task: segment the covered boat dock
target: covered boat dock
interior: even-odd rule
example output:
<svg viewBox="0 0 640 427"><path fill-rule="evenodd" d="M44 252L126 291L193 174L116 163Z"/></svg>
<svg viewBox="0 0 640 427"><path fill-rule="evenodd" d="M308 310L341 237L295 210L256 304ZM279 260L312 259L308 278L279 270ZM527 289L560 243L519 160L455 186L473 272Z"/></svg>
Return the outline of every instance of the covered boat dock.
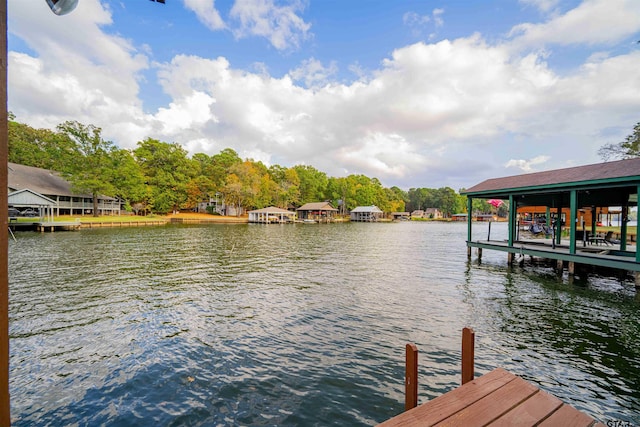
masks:
<svg viewBox="0 0 640 427"><path fill-rule="evenodd" d="M574 274L576 266L582 264L635 272L637 288L640 284L640 254L634 241L635 233L630 231L628 226L630 209L637 208L640 185L640 158L630 159L486 180L460 193L468 196L467 205L468 212L472 212L473 199L496 199L508 201L508 238L504 240L472 240L472 220L467 220L467 256L471 257L472 248L477 248L480 257L483 249L503 251L508 253L508 264L512 264L517 255L545 258L556 261L559 272L566 265L570 274ZM529 232L520 232L518 211L525 207L545 211L544 235L538 236ZM597 212L616 206L620 211L620 220L615 232L603 234L600 230L608 229L598 225Z"/></svg>

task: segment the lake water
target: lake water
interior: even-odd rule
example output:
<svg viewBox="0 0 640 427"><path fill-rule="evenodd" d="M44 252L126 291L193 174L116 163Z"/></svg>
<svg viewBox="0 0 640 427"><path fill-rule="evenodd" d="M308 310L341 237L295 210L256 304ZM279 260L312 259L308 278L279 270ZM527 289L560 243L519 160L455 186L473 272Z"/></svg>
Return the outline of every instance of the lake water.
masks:
<svg viewBox="0 0 640 427"><path fill-rule="evenodd" d="M592 276L586 282L569 284L567 276L558 279L549 268L537 264L507 269L505 253L484 250L482 264L467 261L465 223L404 222L390 223L177 226L88 230L42 234L21 232L9 245L10 295L10 383L13 425L87 426L267 425L342 426L373 425L404 411L404 344L414 341L419 349L419 402L425 402L459 385L461 328L471 326L476 332L476 374L481 374L502 366L604 422L618 420L640 425L640 301L630 280ZM491 239L506 236L506 224L492 224ZM474 224L474 234L486 239L488 224Z"/></svg>

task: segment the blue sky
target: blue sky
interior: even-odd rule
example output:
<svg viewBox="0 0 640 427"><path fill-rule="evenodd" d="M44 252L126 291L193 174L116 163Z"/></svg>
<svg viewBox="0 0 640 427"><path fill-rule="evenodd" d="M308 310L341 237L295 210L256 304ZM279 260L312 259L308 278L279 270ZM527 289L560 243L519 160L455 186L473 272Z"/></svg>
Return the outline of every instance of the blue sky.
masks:
<svg viewBox="0 0 640 427"><path fill-rule="evenodd" d="M60 18L49 11L44 0L9 0L9 108L19 120L35 127L53 128L68 119L102 127L103 136L123 148L135 148L138 141L148 137L181 144L191 153L214 154L230 146L242 157L285 166L308 163L334 177L358 173L377 178L386 186L464 189L489 178L600 162L597 151L603 144L622 141L640 119L640 2L634 0L389 1L357 0L167 0L164 5L145 0L80 0L76 11Z"/></svg>

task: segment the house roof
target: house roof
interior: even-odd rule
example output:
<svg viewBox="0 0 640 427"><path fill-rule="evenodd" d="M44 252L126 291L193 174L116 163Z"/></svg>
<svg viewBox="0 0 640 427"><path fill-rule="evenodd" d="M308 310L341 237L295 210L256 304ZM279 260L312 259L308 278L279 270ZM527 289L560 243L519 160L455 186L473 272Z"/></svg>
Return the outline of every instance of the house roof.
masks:
<svg viewBox="0 0 640 427"><path fill-rule="evenodd" d="M499 178L488 179L460 193L470 195L485 195L489 193L512 192L520 190L528 190L576 187L583 185L588 186L602 184L640 182L640 158L629 159L547 171Z"/></svg>
<svg viewBox="0 0 640 427"><path fill-rule="evenodd" d="M71 184L63 178L56 172L44 169L12 163L8 163L8 186L11 192L26 189L30 189L37 193L48 195L71 196L77 195L71 191Z"/></svg>
<svg viewBox="0 0 640 427"><path fill-rule="evenodd" d="M8 204L11 206L54 206L58 203L49 198L35 192L29 189L24 189L22 190L16 191L8 195Z"/></svg>
<svg viewBox="0 0 640 427"><path fill-rule="evenodd" d="M382 213L382 212L377 206L373 205L371 206L359 206L350 211L352 212L350 213L361 213L359 212L366 213Z"/></svg>
<svg viewBox="0 0 640 427"><path fill-rule="evenodd" d="M65 180L60 173L55 171L8 162L8 187L10 193L21 190L29 189L36 193L49 196L61 196L91 198L92 194L73 192L71 183ZM97 199L108 200L116 200L116 198L100 195Z"/></svg>
<svg viewBox="0 0 640 427"><path fill-rule="evenodd" d="M328 202L315 202L311 203L307 203L296 210L300 211L338 211L338 209L333 208L333 206Z"/></svg>
<svg viewBox="0 0 640 427"><path fill-rule="evenodd" d="M249 211L249 213L271 213L278 214L283 213L293 215L296 213L294 212L276 207L271 206L271 207L264 208L256 210Z"/></svg>

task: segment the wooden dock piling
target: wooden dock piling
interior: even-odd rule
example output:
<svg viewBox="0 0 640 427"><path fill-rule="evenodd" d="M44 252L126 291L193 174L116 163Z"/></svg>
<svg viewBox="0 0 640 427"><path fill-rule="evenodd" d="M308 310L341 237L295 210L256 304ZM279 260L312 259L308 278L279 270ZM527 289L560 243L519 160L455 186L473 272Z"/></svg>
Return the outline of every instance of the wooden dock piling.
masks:
<svg viewBox="0 0 640 427"><path fill-rule="evenodd" d="M416 345L409 342L406 346L405 380L405 410L411 409L417 406L418 402L418 350Z"/></svg>
<svg viewBox="0 0 640 427"><path fill-rule="evenodd" d="M473 380L474 378L474 353L475 333L472 328L464 327L462 334L462 365L461 369L462 373L461 384L463 385Z"/></svg>

